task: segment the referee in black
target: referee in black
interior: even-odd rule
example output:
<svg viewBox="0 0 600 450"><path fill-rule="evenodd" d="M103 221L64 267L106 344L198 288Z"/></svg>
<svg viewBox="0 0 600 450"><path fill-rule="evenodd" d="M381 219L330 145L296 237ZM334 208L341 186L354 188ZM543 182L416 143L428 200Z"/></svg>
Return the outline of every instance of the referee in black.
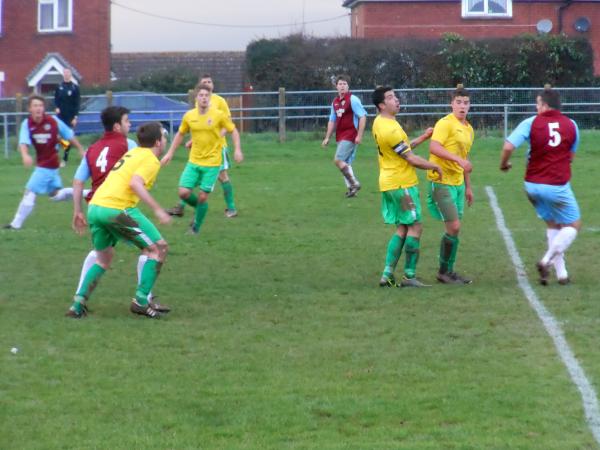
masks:
<svg viewBox="0 0 600 450"><path fill-rule="evenodd" d="M63 69L63 81L55 90L54 98L56 111L58 118L71 128L74 129L76 125L80 107L80 93L78 85L72 81L72 71L68 68ZM60 166L64 166L68 160L69 152L71 147L70 144L64 150L63 162Z"/></svg>

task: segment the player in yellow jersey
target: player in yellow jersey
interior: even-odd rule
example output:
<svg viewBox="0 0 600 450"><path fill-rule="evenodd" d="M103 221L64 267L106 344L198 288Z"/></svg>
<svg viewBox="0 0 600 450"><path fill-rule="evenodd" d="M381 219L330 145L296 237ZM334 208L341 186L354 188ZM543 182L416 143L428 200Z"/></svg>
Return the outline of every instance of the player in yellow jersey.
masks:
<svg viewBox="0 0 600 450"><path fill-rule="evenodd" d="M430 161L440 165L445 173L443 181L435 180L435 174L428 172L429 181L427 202L429 211L433 217L444 222L445 232L442 238L439 257L439 271L436 278L439 282L451 284L469 284L473 281L456 273L454 267L459 241L458 237L466 199L468 207L472 205L473 199L470 178L472 165L468 158L474 139L474 131L466 118L470 108L470 94L460 83L452 94L451 106L452 112L438 121L435 126L430 145Z"/></svg>
<svg viewBox="0 0 600 450"><path fill-rule="evenodd" d="M377 87L373 93L372 100L378 111L378 115L373 123L372 132L378 149L379 175L379 186L382 193L382 213L385 223L396 225L396 231L388 243L384 270L379 285L383 287L397 286L394 275L394 271L404 247L406 258L403 276L400 283L401 287L427 287L416 278L416 270L420 249L420 238L422 230L421 219L421 207L418 186L418 180L415 168L428 169L434 172L437 180L442 180L442 171L438 164L426 160L414 154L411 150L429 138L433 130L429 129L422 135L411 141L395 118L400 109L400 102L391 87Z"/></svg>
<svg viewBox="0 0 600 450"><path fill-rule="evenodd" d="M227 141L223 135L222 141L223 155L223 164L218 176L223 192L226 205L225 216L229 218L235 217L238 215L234 199L234 193L232 184L230 180L228 170L230 166L229 155ZM199 80L199 85L204 85L210 88L211 92L210 101L211 108L215 108L223 112L230 118L231 114L228 104L224 98L214 93L214 84L211 75L207 74L203 74ZM182 200L179 204L174 207L167 210L168 213L174 216L182 217L184 213L185 202ZM235 136L239 139L238 129L234 129L231 136ZM186 143L186 148L190 149L192 145L191 140Z"/></svg>
<svg viewBox="0 0 600 450"><path fill-rule="evenodd" d="M131 304L131 312L153 318L160 318L160 312L153 308L147 298L157 278L167 253L168 245L156 227L137 207L140 200L147 204L153 211L161 224L170 223L171 218L150 194L149 190L156 180L160 167L159 157L166 146L166 134L159 122L149 122L138 127L137 136L140 147L130 150L114 165L106 179L97 190L90 202L87 216L92 235L92 240L97 256L97 262L88 270L71 306L66 315L75 318L81 318L87 314L86 302L105 271L110 267L114 253L114 247L118 240L124 240L137 246L148 258L143 268L134 299Z"/></svg>
<svg viewBox="0 0 600 450"><path fill-rule="evenodd" d="M183 142L185 134L191 133L192 145L189 156L189 160L179 180L179 197L188 204L196 208L195 218L191 227L191 232L197 235L205 218L208 207L208 196L213 190L223 162L222 145L223 130L232 134L232 138L234 145L234 157L237 162L243 161L243 155L241 150L239 134L233 134L235 127L230 117L215 108L210 108L211 91L208 86L200 85L196 96L197 106L185 114L179 129L173 140L167 153L161 161L163 165L169 164L177 147ZM200 189L197 196L192 190L199 186Z"/></svg>

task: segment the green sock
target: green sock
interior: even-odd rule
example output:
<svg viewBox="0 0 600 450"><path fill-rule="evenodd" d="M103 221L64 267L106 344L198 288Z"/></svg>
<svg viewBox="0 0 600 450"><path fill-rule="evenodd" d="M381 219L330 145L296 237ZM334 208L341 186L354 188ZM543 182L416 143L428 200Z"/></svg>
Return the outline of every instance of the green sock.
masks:
<svg viewBox="0 0 600 450"><path fill-rule="evenodd" d="M235 210L234 195L234 193L232 185L230 181L225 181L227 182L222 182L222 185L224 196L225 201L227 209L231 210Z"/></svg>
<svg viewBox="0 0 600 450"><path fill-rule="evenodd" d="M420 251L420 241L418 237L407 236L405 244L405 252L406 258L404 270L404 273L407 278L414 278L416 275L416 268L419 257Z"/></svg>
<svg viewBox="0 0 600 450"><path fill-rule="evenodd" d="M190 193L189 197L185 199L182 199L182 202L186 203L191 206L196 207L198 203L198 199L196 195L192 192L193 193Z"/></svg>
<svg viewBox="0 0 600 450"><path fill-rule="evenodd" d="M195 231L199 231L203 223L207 213L208 207L208 203L206 202L202 202L204 203L199 203L196 207L195 218L194 222L193 227Z"/></svg>
<svg viewBox="0 0 600 450"><path fill-rule="evenodd" d="M182 209L185 208L185 207L187 203L183 200L181 199L179 203Z"/></svg>
<svg viewBox="0 0 600 450"><path fill-rule="evenodd" d="M405 240L404 238L395 233L391 238L388 244L387 250L384 270L383 275L387 276L392 275L395 270L402 251Z"/></svg>
<svg viewBox="0 0 600 450"><path fill-rule="evenodd" d="M97 285L101 276L105 273L105 269L98 265L99 264L94 264L87 272L82 283L80 290L76 293L74 301L72 307L76 312L81 312L82 306L86 299L89 299L91 294Z"/></svg>
<svg viewBox="0 0 600 450"><path fill-rule="evenodd" d="M135 296L138 303L143 306L148 304L148 295L151 291L160 272L162 265L159 261L152 259L148 259L143 267L140 281L137 288Z"/></svg>
<svg viewBox="0 0 600 450"><path fill-rule="evenodd" d="M441 243L439 260L440 266L439 273L447 273L452 272L455 260L459 242L458 236L451 236L445 233L442 238Z"/></svg>

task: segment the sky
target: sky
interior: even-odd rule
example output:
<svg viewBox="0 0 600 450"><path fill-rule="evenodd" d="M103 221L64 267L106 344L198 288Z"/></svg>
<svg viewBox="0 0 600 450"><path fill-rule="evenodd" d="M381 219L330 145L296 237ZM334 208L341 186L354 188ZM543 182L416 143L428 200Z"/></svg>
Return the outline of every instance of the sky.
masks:
<svg viewBox="0 0 600 450"><path fill-rule="evenodd" d="M112 52L201 51L213 51L244 50L250 41L262 38L276 38L303 31L307 34L321 37L326 36L348 36L350 31L349 9L341 7L343 0L215 0L209 1L195 0L111 0L112 27L111 34ZM327 20L318 24L308 22ZM202 24L217 24L221 26L211 26Z"/></svg>

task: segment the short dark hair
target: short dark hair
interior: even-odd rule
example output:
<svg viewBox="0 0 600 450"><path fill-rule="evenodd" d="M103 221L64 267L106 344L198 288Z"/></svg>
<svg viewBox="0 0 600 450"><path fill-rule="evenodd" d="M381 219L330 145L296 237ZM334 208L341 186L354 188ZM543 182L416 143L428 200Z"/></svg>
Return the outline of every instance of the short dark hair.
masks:
<svg viewBox="0 0 600 450"><path fill-rule="evenodd" d="M208 85L204 84L198 84L195 89L194 96L197 96L200 90L208 90L206 91L212 92L212 90Z"/></svg>
<svg viewBox="0 0 600 450"><path fill-rule="evenodd" d="M349 75L345 74L341 74L337 76L336 75L335 84L336 82L336 86L339 81L346 81L349 85L351 81L351 77Z"/></svg>
<svg viewBox="0 0 600 450"><path fill-rule="evenodd" d="M544 89L538 95L543 103L547 104L550 108L555 109L561 109L561 102L560 95L557 90L552 89L551 85L548 84L544 86Z"/></svg>
<svg viewBox="0 0 600 450"><path fill-rule="evenodd" d="M161 139L163 135L162 131L162 127L161 123L157 122L147 122L137 127L137 139L140 146L150 148L154 146L156 142Z"/></svg>
<svg viewBox="0 0 600 450"><path fill-rule="evenodd" d="M463 84L457 84L456 89L452 92L451 97L452 101L453 100L457 97L465 97L470 98L470 94L468 90L466 89L465 88Z"/></svg>
<svg viewBox="0 0 600 450"><path fill-rule="evenodd" d="M379 104L383 103L385 98L385 93L391 91L393 91L393 88L389 86L379 86L373 91L372 96L372 101L378 112L379 110Z"/></svg>
<svg viewBox="0 0 600 450"><path fill-rule="evenodd" d="M38 100L41 101L46 107L46 101L44 97L40 95L36 94L33 94L28 97L28 102L27 104L29 108L34 100Z"/></svg>
<svg viewBox="0 0 600 450"><path fill-rule="evenodd" d="M199 78L199 80L206 79L206 78L210 78L212 81L212 77L211 74L207 73L203 73Z"/></svg>
<svg viewBox="0 0 600 450"><path fill-rule="evenodd" d="M124 115L129 114L130 110L122 106L110 106L101 111L101 120L104 127L105 131L112 131L114 124L120 123Z"/></svg>

